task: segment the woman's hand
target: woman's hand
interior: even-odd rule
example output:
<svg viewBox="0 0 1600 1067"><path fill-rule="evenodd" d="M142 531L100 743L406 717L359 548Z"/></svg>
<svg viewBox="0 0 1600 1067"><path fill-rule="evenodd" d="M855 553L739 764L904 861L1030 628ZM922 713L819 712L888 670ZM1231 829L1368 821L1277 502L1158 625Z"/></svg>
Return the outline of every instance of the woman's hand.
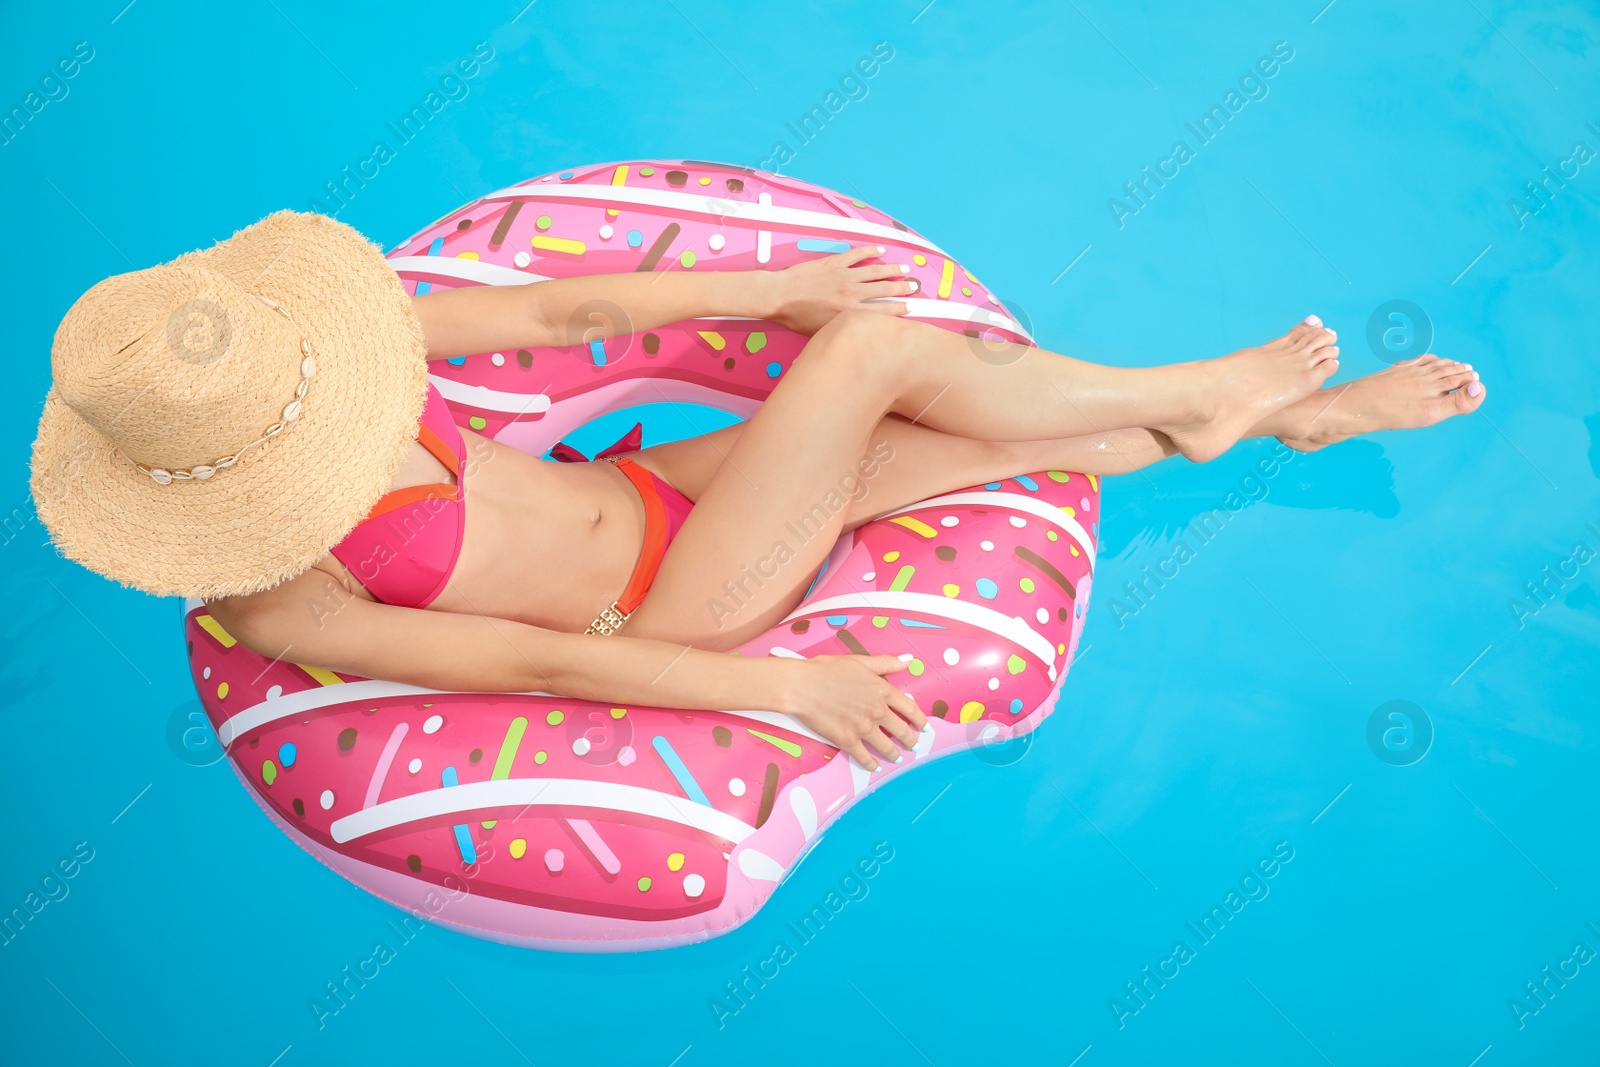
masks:
<svg viewBox="0 0 1600 1067"><path fill-rule="evenodd" d="M861 246L817 260L792 266L769 275L774 291L770 319L801 334L812 335L842 310L861 308L896 315L906 315L907 305L900 301L866 302L873 299L908 295L916 290L915 283L905 278L909 266L878 263L863 265L885 252L883 246Z"/></svg>
<svg viewBox="0 0 1600 1067"><path fill-rule="evenodd" d="M820 655L807 660L782 659L773 661L790 673L785 686L791 713L809 728L850 755L869 771L876 771L880 765L868 750L869 746L891 762L899 763L903 758L895 743L896 738L908 749L915 745L928 720L913 700L884 677L908 667L897 655Z"/></svg>

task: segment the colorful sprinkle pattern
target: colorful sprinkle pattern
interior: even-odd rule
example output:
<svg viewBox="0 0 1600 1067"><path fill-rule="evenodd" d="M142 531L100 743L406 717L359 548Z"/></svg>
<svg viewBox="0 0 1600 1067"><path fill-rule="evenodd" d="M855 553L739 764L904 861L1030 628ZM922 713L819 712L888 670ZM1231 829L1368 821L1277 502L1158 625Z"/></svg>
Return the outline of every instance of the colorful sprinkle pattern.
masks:
<svg viewBox="0 0 1600 1067"><path fill-rule="evenodd" d="M498 941L566 951L615 951L690 943L727 931L756 911L829 823L878 783L935 757L1030 732L1052 711L1082 630L1094 563L1100 492L1096 477L1051 470L957 491L875 521L840 539L800 610L739 654L799 656L910 651L909 671L894 677L935 719L904 763L870 774L798 724L775 715L622 707L544 697L434 692L262 657L235 642L195 599L185 605L185 634L199 696L238 774L269 815L298 843L358 885L443 924ZM1032 343L975 278L953 290L958 265L930 242L882 213L826 189L759 171L701 162L652 161L587 167L536 178L455 211L388 254L410 291L637 270L778 269L853 244L885 244L884 262L909 264L921 288L911 316L951 329ZM697 320L607 341L602 360L586 346L484 354L431 367L459 422L535 455L597 416L630 404L660 400L659 383L671 381L674 396L751 414L807 340L769 321Z"/></svg>

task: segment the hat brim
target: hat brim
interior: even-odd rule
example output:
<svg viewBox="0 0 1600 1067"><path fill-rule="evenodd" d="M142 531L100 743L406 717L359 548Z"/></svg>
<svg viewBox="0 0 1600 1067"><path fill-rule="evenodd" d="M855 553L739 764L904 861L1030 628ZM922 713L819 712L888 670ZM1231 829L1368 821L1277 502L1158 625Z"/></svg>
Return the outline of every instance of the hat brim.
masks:
<svg viewBox="0 0 1600 1067"><path fill-rule="evenodd" d="M158 484L137 468L51 389L46 398L33 450L30 483L36 508L60 553L109 578L151 594L213 598L259 592L301 574L343 539L391 486L414 441L427 396L428 373L424 337L409 296L380 249L352 228L325 215L284 211L272 214L210 248L186 253L174 261L218 270L245 289L280 303L311 342L318 366L300 416L279 435L246 451L235 465L207 479ZM260 433L260 427L240 427L241 443Z"/></svg>

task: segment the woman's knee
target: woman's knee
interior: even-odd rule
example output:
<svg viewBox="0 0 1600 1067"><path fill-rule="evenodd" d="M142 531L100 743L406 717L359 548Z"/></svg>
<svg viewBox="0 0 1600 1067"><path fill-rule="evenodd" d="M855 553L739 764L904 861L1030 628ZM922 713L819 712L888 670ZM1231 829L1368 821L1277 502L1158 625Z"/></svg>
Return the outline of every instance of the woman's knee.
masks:
<svg viewBox="0 0 1600 1067"><path fill-rule="evenodd" d="M808 362L824 364L836 375L858 387L869 387L875 384L895 386L904 381L903 370L909 351L902 338L908 325L895 316L868 310L846 310L835 316L815 334L799 357Z"/></svg>

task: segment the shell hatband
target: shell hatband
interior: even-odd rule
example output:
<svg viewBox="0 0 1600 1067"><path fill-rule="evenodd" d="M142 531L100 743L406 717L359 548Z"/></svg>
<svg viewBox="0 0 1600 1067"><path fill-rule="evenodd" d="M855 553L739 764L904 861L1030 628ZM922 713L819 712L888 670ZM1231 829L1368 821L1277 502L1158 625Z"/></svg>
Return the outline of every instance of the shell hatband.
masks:
<svg viewBox="0 0 1600 1067"><path fill-rule="evenodd" d="M232 466L247 449L278 435L291 422L298 418L310 381L316 372L315 355L308 339L302 334L300 345L301 356L300 377L293 400L283 408L278 420L268 427L261 436L209 464L200 464L188 469L171 469L150 466L126 456L140 471L148 475L159 484L165 485L182 480L206 480L217 472ZM298 329L298 325L281 305L265 297L250 294L282 316Z"/></svg>

